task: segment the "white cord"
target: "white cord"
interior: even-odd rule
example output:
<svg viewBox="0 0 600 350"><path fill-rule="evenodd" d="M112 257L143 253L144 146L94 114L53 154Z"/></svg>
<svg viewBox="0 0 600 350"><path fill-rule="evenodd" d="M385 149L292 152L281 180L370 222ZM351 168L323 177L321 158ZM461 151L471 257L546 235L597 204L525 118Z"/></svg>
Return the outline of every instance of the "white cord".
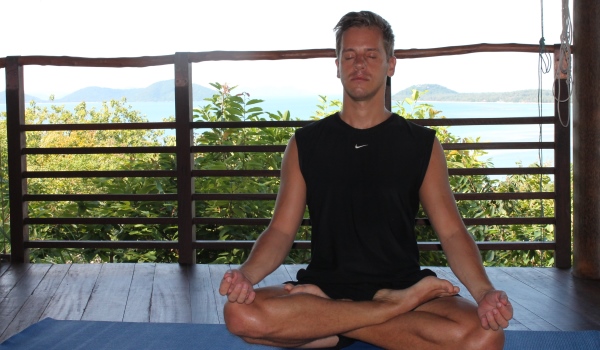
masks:
<svg viewBox="0 0 600 350"><path fill-rule="evenodd" d="M566 78L569 94L566 99L562 100L560 98L561 88L559 83L558 88L558 92L554 91L555 87L553 87L553 95L556 101L560 103L569 101L572 95L572 86L573 82L572 69L572 58L571 54L572 36L572 25L569 8L569 0L562 0L562 30L560 38L560 48L558 66L555 70L555 80L559 79L561 75L566 75ZM568 115L565 122L560 114L560 109L558 109L558 117L560 122L563 127L569 127L570 119Z"/></svg>

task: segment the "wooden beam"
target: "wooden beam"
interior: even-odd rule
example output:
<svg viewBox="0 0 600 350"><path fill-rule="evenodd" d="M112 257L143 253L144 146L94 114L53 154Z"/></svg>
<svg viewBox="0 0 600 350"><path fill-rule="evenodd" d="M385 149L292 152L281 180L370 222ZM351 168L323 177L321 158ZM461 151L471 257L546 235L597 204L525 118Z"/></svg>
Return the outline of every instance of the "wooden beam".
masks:
<svg viewBox="0 0 600 350"><path fill-rule="evenodd" d="M600 185L600 117L600 54L600 2L596 0L578 0L573 2L574 65L573 134L574 160L573 164L574 182L574 265L573 272L575 276L592 279L600 279Z"/></svg>
<svg viewBox="0 0 600 350"><path fill-rule="evenodd" d="M29 239L29 228L23 223L28 214L27 204L22 198L27 192L27 182L23 175L26 170L26 157L23 153L26 143L25 133L20 129L25 122L24 85L23 68L19 62L19 56L6 57L6 95L7 129L8 167L11 240L11 261L21 263L29 262L28 252L23 243Z"/></svg>
<svg viewBox="0 0 600 350"><path fill-rule="evenodd" d="M190 61L187 53L175 53L175 82L176 122L176 142L178 211L179 264L196 264L196 252L192 244L196 239L195 225L192 221L195 214L195 206L192 196L194 189L194 181L192 177L193 155L190 151L193 144L193 132L192 123L193 119L192 84L192 70Z"/></svg>

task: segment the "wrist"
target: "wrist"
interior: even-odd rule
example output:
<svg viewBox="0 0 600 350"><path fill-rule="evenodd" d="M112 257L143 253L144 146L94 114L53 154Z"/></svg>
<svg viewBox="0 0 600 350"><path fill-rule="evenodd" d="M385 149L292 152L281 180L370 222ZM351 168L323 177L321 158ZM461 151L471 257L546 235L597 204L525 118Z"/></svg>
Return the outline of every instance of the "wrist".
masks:
<svg viewBox="0 0 600 350"><path fill-rule="evenodd" d="M483 300L487 294L496 290L493 286L490 286L487 288L480 289L480 291L474 295L473 296L478 305Z"/></svg>
<svg viewBox="0 0 600 350"><path fill-rule="evenodd" d="M253 274L250 272L249 272L247 268L244 268L244 266L241 266L238 271L243 275L245 279L249 281L253 286L259 282L255 280Z"/></svg>

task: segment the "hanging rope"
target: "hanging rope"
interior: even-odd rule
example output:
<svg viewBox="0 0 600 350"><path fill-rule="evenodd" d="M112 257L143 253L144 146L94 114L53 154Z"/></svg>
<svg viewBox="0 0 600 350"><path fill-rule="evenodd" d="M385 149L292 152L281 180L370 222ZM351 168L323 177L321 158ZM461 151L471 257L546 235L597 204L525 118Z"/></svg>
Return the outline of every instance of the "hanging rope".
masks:
<svg viewBox="0 0 600 350"><path fill-rule="evenodd" d="M544 13L543 0L540 0L541 10L541 37L539 41L538 77L538 93L537 97L538 111L538 116L542 118L543 112L543 74L549 73L551 69L552 57L546 50L544 34ZM538 150L538 163L541 168L543 165L543 151L541 147ZM543 141L543 125L539 123L539 139L540 145ZM542 174L540 174L539 181L539 189L541 193L543 190L543 179ZM540 200L541 208L541 216L544 217L544 209L543 200Z"/></svg>
<svg viewBox="0 0 600 350"><path fill-rule="evenodd" d="M552 93L555 100L559 103L567 102L571 99L573 78L572 77L571 47L572 43L572 24L570 16L569 5L568 0L562 0L562 31L560 37L560 46L558 62L556 62L554 81L558 80L562 76L566 76L567 87L569 92L567 99L561 100L561 84L553 84L553 89ZM542 118L542 102L543 98L542 81L543 74L549 73L551 68L551 55L546 50L544 34L544 17L543 0L540 0L541 6L541 37L539 42L538 79L538 116ZM569 127L570 121L569 114L565 121L560 113L560 109L557 107L558 119L563 127ZM538 154L539 166L543 167L543 151L539 147ZM539 142L543 142L543 125L539 124ZM543 174L539 175L539 187L541 193L543 190ZM541 218L545 216L543 199L540 199ZM542 228L542 240L545 240L545 228ZM542 262L545 260L542 254ZM557 86L558 91L555 91Z"/></svg>
<svg viewBox="0 0 600 350"><path fill-rule="evenodd" d="M572 47L572 25L569 7L569 0L562 0L562 30L560 38L560 48L558 66L555 70L555 80L560 78L561 75L565 75L569 94L564 100L560 100L561 87L558 84L558 91L553 91L554 98L558 102L566 102L570 100L572 93L572 85L573 81L572 72L571 45ZM568 127L570 122L568 114L565 121L560 114L560 110L558 110L559 121L563 127Z"/></svg>

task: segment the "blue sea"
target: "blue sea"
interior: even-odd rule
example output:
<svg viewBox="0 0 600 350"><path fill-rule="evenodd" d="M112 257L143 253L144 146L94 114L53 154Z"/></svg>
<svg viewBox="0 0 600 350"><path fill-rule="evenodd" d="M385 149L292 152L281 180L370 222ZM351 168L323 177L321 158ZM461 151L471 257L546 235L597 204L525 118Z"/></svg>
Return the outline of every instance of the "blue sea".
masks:
<svg viewBox="0 0 600 350"><path fill-rule="evenodd" d="M492 117L521 117L526 116L535 117L540 115L539 106L535 103L472 102L426 102L441 112L440 114L448 118ZM513 126L454 126L449 129L452 134L462 138L466 137L475 138L479 137L481 142L495 142L510 141L535 142L540 140L549 142L553 141L553 133L551 128L547 126L541 129L538 125L525 125L517 129ZM317 105L322 103L318 96L301 96L299 97L278 97L264 98L264 102L258 105L265 111L273 113L289 111L292 118L305 120L311 118L318 109ZM540 162L540 156L538 150L503 150L499 151L489 150L484 158L493 162L495 167L510 167L520 164L526 166ZM139 111L150 121L159 121L175 114L175 107L174 102L127 102L133 109ZM545 150L542 154L541 160L543 164L553 164L553 151ZM548 116L553 115L553 105L549 103L541 104L541 115ZM41 107L53 104L63 105L68 108L72 108L78 103L37 103ZM205 105L207 101L197 101L193 103L194 108ZM92 102L87 104L89 108L99 107L102 103ZM4 112L6 108L5 104L0 104L0 112ZM329 96L329 100L339 98L338 96Z"/></svg>

